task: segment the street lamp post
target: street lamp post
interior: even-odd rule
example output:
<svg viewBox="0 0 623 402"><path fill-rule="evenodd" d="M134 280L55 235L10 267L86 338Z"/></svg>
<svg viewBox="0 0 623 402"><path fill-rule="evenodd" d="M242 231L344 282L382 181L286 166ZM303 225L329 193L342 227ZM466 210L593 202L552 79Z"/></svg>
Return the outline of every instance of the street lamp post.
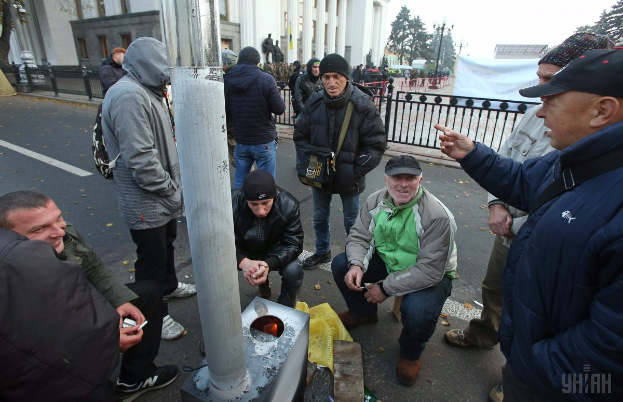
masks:
<svg viewBox="0 0 623 402"><path fill-rule="evenodd" d="M434 76L433 85L428 88L433 89L437 89L439 88L438 81L438 70L441 50L444 31L446 27L446 22L444 21L441 26L439 26L433 25L434 29L436 29L439 34L440 31L440 37L439 41L438 52L436 62L436 66ZM449 29L449 30L453 29L453 24Z"/></svg>

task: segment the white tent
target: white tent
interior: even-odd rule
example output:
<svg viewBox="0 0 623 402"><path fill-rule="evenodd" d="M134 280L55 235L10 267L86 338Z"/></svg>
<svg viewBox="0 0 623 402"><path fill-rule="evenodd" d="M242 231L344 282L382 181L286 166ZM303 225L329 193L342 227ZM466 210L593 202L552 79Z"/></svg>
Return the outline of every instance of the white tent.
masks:
<svg viewBox="0 0 623 402"><path fill-rule="evenodd" d="M391 67L390 68L394 70L399 69L403 70L406 69L412 69L412 67L405 65L391 65Z"/></svg>

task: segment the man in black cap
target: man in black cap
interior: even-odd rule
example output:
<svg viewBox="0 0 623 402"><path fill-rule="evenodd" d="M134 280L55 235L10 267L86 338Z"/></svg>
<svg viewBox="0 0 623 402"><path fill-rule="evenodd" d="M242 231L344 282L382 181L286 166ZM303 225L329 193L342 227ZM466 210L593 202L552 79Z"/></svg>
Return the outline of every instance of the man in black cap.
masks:
<svg viewBox="0 0 623 402"><path fill-rule="evenodd" d="M259 286L260 297L270 298L271 292L268 275L270 271L278 271L282 278L281 292L277 302L290 307L295 307L297 296L302 285L304 273L298 257L302 250L304 233L300 218L299 204L296 198L286 191L276 186L274 179L270 173L258 169L248 174L241 189L232 190L232 204L238 269L242 271L245 281L253 286Z"/></svg>
<svg viewBox="0 0 623 402"><path fill-rule="evenodd" d="M329 225L332 195L339 194L342 199L345 231L347 235L355 221L359 208L360 194L365 190L365 176L379 164L386 147L386 138L383 123L377 109L368 96L349 82L349 63L341 56L334 53L324 57L320 63L320 74L325 90L316 92L308 99L295 125L294 138L298 154L307 145L338 150L340 133L346 118L348 105L352 104L352 115L348 123L346 134L335 163L335 173L331 186L323 189L312 187L314 228L316 237L316 253L303 262L305 269L312 269L323 263L331 260L330 237Z"/></svg>
<svg viewBox="0 0 623 402"><path fill-rule="evenodd" d="M502 273L513 238L528 218L528 213L517 209L505 203L492 194L488 194L488 203L489 215L488 224L492 233L496 235L488 262L486 274L482 284L482 292L483 310L480 317L472 319L466 329L452 329L445 334L446 341L453 346L490 349L498 343L498 330L502 307ZM498 153L522 163L531 158L545 155L553 150L547 134L549 130L537 115L541 108L540 104L526 112L519 123L499 149ZM547 84L555 73L588 50L608 48L615 45L605 36L583 32L574 34L549 52L538 63L537 75L539 84ZM503 399L494 397L492 392L491 400L501 400Z"/></svg>
<svg viewBox="0 0 623 402"><path fill-rule="evenodd" d="M234 117L235 139L236 144L234 152L236 169L234 183L234 188L241 188L244 180L255 162L258 169L265 170L274 176L276 169L276 148L275 141L277 134L273 114L282 115L285 111L285 105L274 78L259 68L260 54L255 48L249 46L242 49L239 53L236 66L224 76L224 81L226 114Z"/></svg>
<svg viewBox="0 0 623 402"><path fill-rule="evenodd" d="M623 336L623 264L623 198L620 189L623 184L623 53L619 50L593 50L585 53L554 75L548 83L520 90L522 96L542 98L543 106L537 114L550 130L548 134L551 144L557 151L520 163L501 156L482 144L475 144L464 135L439 125L442 152L460 162L465 171L484 188L510 205L532 213L516 236L510 248L503 276L504 299L499 334L501 349L508 360L503 372L504 400L568 400L570 394L585 394L585 400L608 399L608 395L623 395L623 352L620 340Z"/></svg>
<svg viewBox="0 0 623 402"><path fill-rule="evenodd" d="M340 319L349 331L361 325L374 324L378 321L377 306L391 296L402 296L400 307L403 329L399 339L400 351L396 371L398 381L405 385L412 385L418 376L421 365L420 357L428 341L434 332L436 323L446 299L450 295L457 264L455 240L456 226L452 213L435 197L421 186L422 170L417 160L413 156L399 155L389 160L385 168L385 188L370 195L360 210L346 243L346 252L339 255L332 261L332 270L335 281L349 309L339 314Z"/></svg>

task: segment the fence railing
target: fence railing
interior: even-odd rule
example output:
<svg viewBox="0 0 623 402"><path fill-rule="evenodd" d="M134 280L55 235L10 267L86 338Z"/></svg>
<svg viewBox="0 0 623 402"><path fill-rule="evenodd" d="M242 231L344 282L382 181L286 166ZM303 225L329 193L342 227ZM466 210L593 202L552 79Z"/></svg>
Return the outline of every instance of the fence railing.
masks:
<svg viewBox="0 0 623 402"><path fill-rule="evenodd" d="M433 126L438 123L461 132L473 140L481 142L497 150L503 141L512 131L526 110L538 103L446 95L438 95L429 93L405 90L409 88L409 84L401 83L400 90L394 93L393 78L388 81L367 84L375 92L371 98L384 118L387 138L391 142L433 148L438 147L437 139L438 134ZM39 66L35 68L25 67L26 78L33 90L53 91L57 94L64 93L87 96L90 100L94 98L103 98L99 72L72 66ZM278 81L277 84L286 106L285 114L275 117L276 124L294 125L296 120L291 101L291 92L287 82ZM21 83L19 68L14 64L0 67L10 82L14 85ZM414 89L432 85L446 86L451 84L451 78L440 78L434 84L431 78L421 78L414 82Z"/></svg>

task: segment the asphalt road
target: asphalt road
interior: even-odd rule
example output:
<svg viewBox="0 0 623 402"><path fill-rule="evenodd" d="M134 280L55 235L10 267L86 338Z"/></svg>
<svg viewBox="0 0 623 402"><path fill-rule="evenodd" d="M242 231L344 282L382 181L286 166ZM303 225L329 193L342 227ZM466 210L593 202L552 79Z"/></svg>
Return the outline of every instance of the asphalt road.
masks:
<svg viewBox="0 0 623 402"><path fill-rule="evenodd" d="M443 335L447 329L464 327L470 315L478 314L476 301L481 303L480 288L493 239L487 227L486 193L461 170L432 164L423 164L424 186L443 201L454 214L458 227L457 241L460 278L453 282L453 290L445 311L449 313L450 327L439 324L422 357L423 365L417 382L412 388L401 386L395 379L395 365L399 350L397 341L401 328L391 312L392 298L379 307L380 320L377 325L363 327L352 331L353 339L362 344L365 384L382 401L486 401L490 390L500 381L504 359L497 346L492 350L456 349L443 342ZM111 182L102 178L94 169L91 154L91 130L96 108L16 95L0 100L0 194L17 190L32 189L49 195L63 212L65 220L73 222L122 282L133 281L133 273L129 271L135 258L135 247L117 211ZM162 341L156 364L198 365L202 357L196 348L201 336L196 297L170 301L170 314L188 329L186 336L174 341ZM300 199L305 234L305 251L314 252L311 191L299 183L294 168L294 146L291 140L282 139L278 145L277 183ZM299 298L310 306L328 302L337 313L346 307L326 266L305 273L305 281ZM179 220L176 246L178 279L194 284L192 260L190 254L185 220ZM306 391L305 401L326 401L333 392L333 378L328 370L321 370ZM343 251L345 242L340 199L335 196L331 214L332 252L334 256ZM180 401L179 389L190 374L183 372L174 384L165 389L151 392L140 399L146 401ZM385 156L382 164L367 177L367 186L362 198L383 187L383 167L387 160ZM243 310L257 294L240 276L238 292ZM82 177L47 163L49 157L93 174ZM13 146L41 154L41 160L13 150ZM273 293L278 292L278 278L274 278ZM470 311L462 306L468 302L476 308Z"/></svg>

